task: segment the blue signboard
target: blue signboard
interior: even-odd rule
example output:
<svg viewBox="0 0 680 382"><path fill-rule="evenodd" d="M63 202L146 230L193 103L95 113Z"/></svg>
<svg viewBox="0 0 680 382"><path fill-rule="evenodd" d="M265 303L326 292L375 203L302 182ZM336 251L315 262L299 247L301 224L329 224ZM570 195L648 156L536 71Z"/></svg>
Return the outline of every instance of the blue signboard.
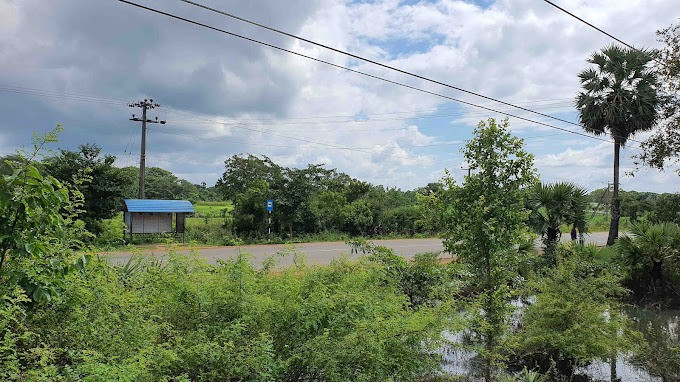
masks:
<svg viewBox="0 0 680 382"><path fill-rule="evenodd" d="M266 203L266 209L268 212L272 212L274 208L274 201L272 200L267 200Z"/></svg>

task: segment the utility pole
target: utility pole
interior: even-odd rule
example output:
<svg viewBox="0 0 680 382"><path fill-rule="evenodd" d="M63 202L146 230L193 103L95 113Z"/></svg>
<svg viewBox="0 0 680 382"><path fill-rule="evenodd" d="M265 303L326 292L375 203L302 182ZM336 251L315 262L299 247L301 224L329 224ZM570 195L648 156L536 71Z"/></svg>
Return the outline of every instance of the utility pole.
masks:
<svg viewBox="0 0 680 382"><path fill-rule="evenodd" d="M139 189L138 198L143 200L145 197L145 171L146 149L146 136L147 130L146 123L156 123L165 124L167 121L159 121L157 116L155 120L147 119L147 110L160 107L161 105L153 102L153 99L144 99L144 100L129 104L128 107L138 108L142 108L142 118L137 118L134 113L132 116L131 121L142 122L141 146L140 157Z"/></svg>

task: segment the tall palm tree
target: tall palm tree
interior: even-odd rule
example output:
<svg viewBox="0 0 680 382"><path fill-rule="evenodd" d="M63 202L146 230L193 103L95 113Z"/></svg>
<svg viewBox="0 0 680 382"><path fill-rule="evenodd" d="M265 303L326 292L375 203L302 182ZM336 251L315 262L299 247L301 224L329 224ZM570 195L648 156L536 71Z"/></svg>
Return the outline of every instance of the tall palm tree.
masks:
<svg viewBox="0 0 680 382"><path fill-rule="evenodd" d="M587 61L594 66L581 72L579 76L582 88L576 99L576 107L579 112L580 121L586 131L596 135L609 134L614 142L614 186L611 210L611 221L607 245L613 245L618 236L620 214L619 181L620 150L635 133L651 130L657 122L660 97L657 93L658 81L655 73L648 65L652 59L650 52L623 48L615 44L592 54Z"/></svg>

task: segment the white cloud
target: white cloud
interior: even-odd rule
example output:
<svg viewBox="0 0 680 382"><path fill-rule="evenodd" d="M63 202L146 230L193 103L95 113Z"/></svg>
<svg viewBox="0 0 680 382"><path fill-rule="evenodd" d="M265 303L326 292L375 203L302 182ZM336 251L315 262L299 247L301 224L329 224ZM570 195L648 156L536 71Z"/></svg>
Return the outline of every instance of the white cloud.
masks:
<svg viewBox="0 0 680 382"><path fill-rule="evenodd" d="M448 119L438 119L446 129L432 129L427 119L407 120L425 110L435 110L449 101L207 31L122 5L65 1L56 6L36 0L17 2L0 0L0 16L5 21L0 28L0 82L121 99L152 95L162 103L193 113L185 115L159 110L158 114L170 122L159 129L181 134L150 133L149 163L169 168L195 182L213 183L221 172L223 159L237 153L265 154L286 166L303 166L309 163L324 163L362 179L410 189L441 177L446 166L459 175L460 159L435 148L437 144L468 139L471 127L494 113L464 106L451 112ZM544 3L531 0L499 0L486 8L461 0L422 1L412 4L391 0L363 3L322 0L315 1L234 3L229 10L336 47L358 53L425 76L551 114L569 112L579 86L576 74L585 67L585 57L611 40ZM62 99L36 100L0 93L0 111L14 119L0 123L4 146L15 146L30 139L29 131L17 129L17 121L28 122L31 129L65 122L64 144L72 147L85 141L99 142L108 152L121 152L131 138L126 109L94 104L67 103ZM654 31L677 21L675 1L651 0L630 2L570 0L561 5L631 43L655 47ZM611 177L611 150L602 145L565 134L526 143L528 148L538 154L536 163L545 178L578 180L593 188ZM447 95L578 131L578 127L547 119L351 59L345 56L185 7L156 1L151 4L309 55ZM647 173L625 181L660 190L679 186L678 177ZM512 131L547 135L552 129L511 118ZM357 115L369 116L366 123L350 122ZM224 125L215 121L242 121L242 126ZM212 0L204 0L222 9L226 5ZM134 164L134 154L120 159Z"/></svg>

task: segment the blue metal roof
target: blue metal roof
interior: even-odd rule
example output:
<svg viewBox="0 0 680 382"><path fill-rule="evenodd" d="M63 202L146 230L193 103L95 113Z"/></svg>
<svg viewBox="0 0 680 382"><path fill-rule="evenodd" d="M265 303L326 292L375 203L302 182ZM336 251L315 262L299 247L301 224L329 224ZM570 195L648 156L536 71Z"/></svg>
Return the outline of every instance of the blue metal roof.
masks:
<svg viewBox="0 0 680 382"><path fill-rule="evenodd" d="M188 200L165 200L143 199L125 199L124 201L127 211L132 212L157 212L170 213L174 212L193 213L194 209L193 205Z"/></svg>

